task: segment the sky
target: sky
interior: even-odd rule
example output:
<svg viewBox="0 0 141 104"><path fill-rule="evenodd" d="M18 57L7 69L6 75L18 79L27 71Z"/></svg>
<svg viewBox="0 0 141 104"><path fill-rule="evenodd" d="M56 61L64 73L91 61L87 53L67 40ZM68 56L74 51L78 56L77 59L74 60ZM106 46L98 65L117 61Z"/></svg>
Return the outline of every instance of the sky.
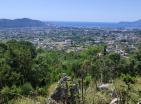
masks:
<svg viewBox="0 0 141 104"><path fill-rule="evenodd" d="M140 19L141 19L141 0L0 0L0 17L1 19L5 18L9 19L24 18L28 18L40 20L45 21L75 21L94 22L110 22L129 21L134 21Z"/></svg>

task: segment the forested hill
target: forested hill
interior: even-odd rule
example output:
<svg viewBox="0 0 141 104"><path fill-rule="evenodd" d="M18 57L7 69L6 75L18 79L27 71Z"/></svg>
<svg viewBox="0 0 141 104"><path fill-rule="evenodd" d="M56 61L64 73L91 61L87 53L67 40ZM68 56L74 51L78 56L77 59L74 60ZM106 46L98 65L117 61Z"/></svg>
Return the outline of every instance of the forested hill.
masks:
<svg viewBox="0 0 141 104"><path fill-rule="evenodd" d="M60 94L58 90L59 95L57 95L57 101L59 100L62 104L64 100L62 99L58 99L58 96L65 99L66 102L75 102L73 104L110 104L114 97L116 99L120 98L120 104L136 104L140 101L141 95L141 85L140 81L141 77L141 48L138 49L138 52L134 53L127 57L124 57L117 53L109 52L106 51L106 46L103 45L91 46L80 52L72 52L68 53L60 51L54 50L47 51L42 49L37 49L32 43L24 41L18 41L12 40L5 43L0 43L0 104L35 104L34 102L29 103L29 98L35 100L39 96L45 97L45 101L49 95L56 87L55 85L60 78L60 84L58 85L58 89L64 89L64 85L67 90L65 94ZM22 95L25 103L20 103ZM70 77L65 76L61 78L63 74L64 72ZM52 98L56 99L56 92ZM4 99L6 98L5 103L1 103ZM52 104L58 104L56 103L49 103ZM76 103L78 102L84 102L82 103ZM70 104L72 103L64 103L66 104ZM42 104L47 104L45 103L39 103ZM74 90L77 88L79 90ZM65 81L65 83L61 82Z"/></svg>
<svg viewBox="0 0 141 104"><path fill-rule="evenodd" d="M26 18L21 18L23 19L16 19L12 20L8 19L0 19L0 28L11 28L24 27L43 27L47 25L43 22L38 20L34 20Z"/></svg>

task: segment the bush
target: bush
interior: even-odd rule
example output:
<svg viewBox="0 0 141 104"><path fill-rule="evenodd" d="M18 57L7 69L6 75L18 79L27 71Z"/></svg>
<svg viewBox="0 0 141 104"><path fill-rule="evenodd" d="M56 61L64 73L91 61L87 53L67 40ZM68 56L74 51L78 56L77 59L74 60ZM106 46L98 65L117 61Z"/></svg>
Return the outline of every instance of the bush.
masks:
<svg viewBox="0 0 141 104"><path fill-rule="evenodd" d="M10 89L7 85L6 87L3 87L1 91L1 94L4 95L8 95L10 91Z"/></svg>
<svg viewBox="0 0 141 104"><path fill-rule="evenodd" d="M38 88L36 90L39 95L43 95L43 96L48 94L48 87L44 86L46 87Z"/></svg>
<svg viewBox="0 0 141 104"><path fill-rule="evenodd" d="M21 88L20 88L15 85L14 84L11 88L11 93L20 94L21 94Z"/></svg>
<svg viewBox="0 0 141 104"><path fill-rule="evenodd" d="M86 76L85 80L85 84L87 88L88 87L92 79L91 76Z"/></svg>
<svg viewBox="0 0 141 104"><path fill-rule="evenodd" d="M24 95L30 95L33 91L34 90L31 84L29 83L25 83L21 88L23 96Z"/></svg>

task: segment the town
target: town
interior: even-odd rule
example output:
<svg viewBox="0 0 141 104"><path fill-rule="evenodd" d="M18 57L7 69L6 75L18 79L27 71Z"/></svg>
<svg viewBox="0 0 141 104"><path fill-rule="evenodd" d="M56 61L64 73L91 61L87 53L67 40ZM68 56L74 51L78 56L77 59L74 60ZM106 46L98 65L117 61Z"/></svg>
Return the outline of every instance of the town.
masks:
<svg viewBox="0 0 141 104"><path fill-rule="evenodd" d="M16 40L20 40L29 41L39 48L43 48L47 50L62 50L68 52L75 51L75 52L83 50L87 47L94 45L103 44L107 46L107 52L116 52L122 55L123 56L128 56L128 54L132 53L138 50L137 49L137 48L140 43L141 39L141 30L139 29L131 29L111 28L98 28L74 27L58 27L52 26L54 27L49 26L51 27L41 28L43 27L37 28L10 28L0 29L0 40L4 42L12 39Z"/></svg>

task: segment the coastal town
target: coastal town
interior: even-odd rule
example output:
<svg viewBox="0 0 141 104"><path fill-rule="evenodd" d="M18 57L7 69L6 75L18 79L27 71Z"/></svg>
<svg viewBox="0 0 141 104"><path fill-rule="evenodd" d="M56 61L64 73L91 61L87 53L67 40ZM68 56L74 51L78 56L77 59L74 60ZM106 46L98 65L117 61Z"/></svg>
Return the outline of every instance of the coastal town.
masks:
<svg viewBox="0 0 141 104"><path fill-rule="evenodd" d="M67 52L76 51L74 52L84 50L85 48L86 47L98 44L103 44L107 46L107 52L116 52L122 55L123 56L128 56L128 54L129 54L136 51L139 43L140 43L141 39L141 30L139 29L126 29L98 28L71 27L57 27L53 26L55 27L37 28L10 28L0 29L0 40L3 41L7 41L12 39L17 40L23 40L32 42L35 45L39 48L43 48L47 50L62 50Z"/></svg>

